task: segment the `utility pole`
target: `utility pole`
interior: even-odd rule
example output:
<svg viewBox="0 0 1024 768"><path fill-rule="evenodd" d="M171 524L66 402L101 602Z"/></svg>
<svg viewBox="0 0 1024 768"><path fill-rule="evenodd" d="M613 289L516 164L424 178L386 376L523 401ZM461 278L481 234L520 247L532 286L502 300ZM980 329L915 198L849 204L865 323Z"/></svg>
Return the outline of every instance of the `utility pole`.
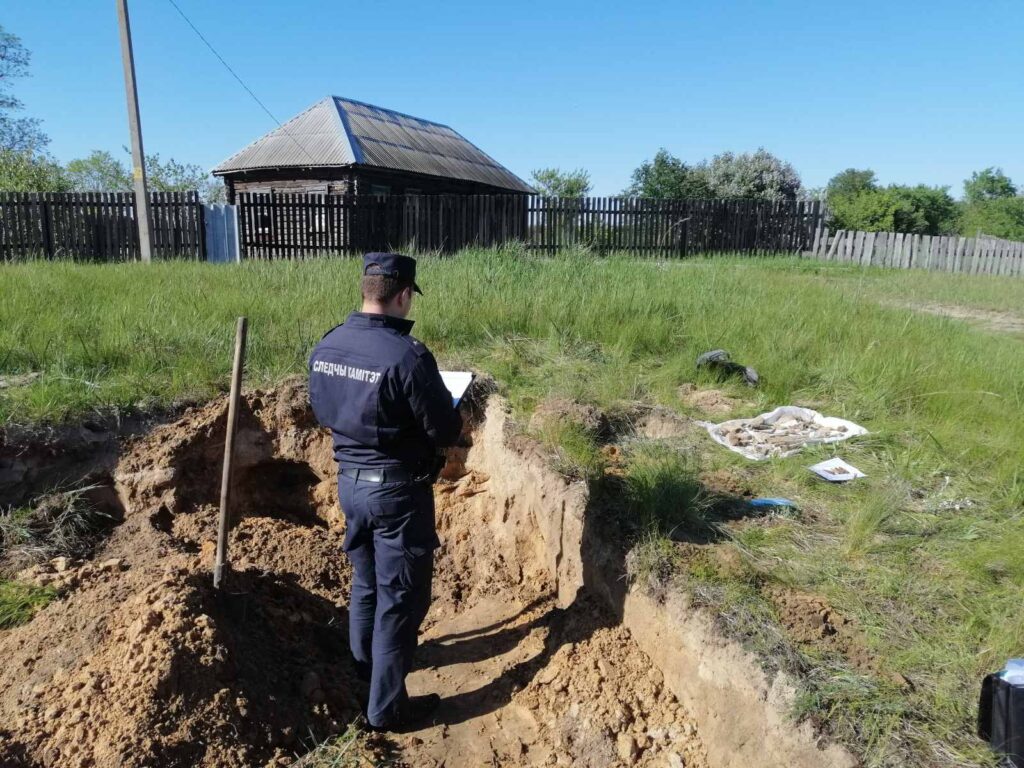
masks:
<svg viewBox="0 0 1024 768"><path fill-rule="evenodd" d="M117 5L129 125L131 140L133 168L133 178L141 260L149 264L152 257L152 230L150 204L148 193L140 116L135 78L134 60L128 11L127 0L116 0Z"/></svg>

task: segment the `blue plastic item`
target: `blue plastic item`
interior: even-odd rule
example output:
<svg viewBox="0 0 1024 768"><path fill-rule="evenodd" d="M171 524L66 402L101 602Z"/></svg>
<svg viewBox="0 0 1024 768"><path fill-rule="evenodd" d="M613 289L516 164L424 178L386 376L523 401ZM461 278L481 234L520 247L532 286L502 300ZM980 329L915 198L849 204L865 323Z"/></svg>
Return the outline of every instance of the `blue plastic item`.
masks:
<svg viewBox="0 0 1024 768"><path fill-rule="evenodd" d="M749 506L757 508L769 508L778 507L798 509L798 505L794 502L788 499L782 498L762 497L758 497L748 501Z"/></svg>

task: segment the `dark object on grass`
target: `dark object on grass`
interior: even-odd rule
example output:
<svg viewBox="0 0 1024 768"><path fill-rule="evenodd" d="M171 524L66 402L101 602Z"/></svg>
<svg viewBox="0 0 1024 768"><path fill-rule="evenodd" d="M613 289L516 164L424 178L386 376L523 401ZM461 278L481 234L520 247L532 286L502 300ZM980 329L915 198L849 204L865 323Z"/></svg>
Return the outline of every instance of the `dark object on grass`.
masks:
<svg viewBox="0 0 1024 768"><path fill-rule="evenodd" d="M994 751L1006 760L1006 765L1018 768L1024 768L1024 685L1011 683L1004 679L998 674L988 674L983 680L979 704L978 725L978 736L988 742Z"/></svg>
<svg viewBox="0 0 1024 768"><path fill-rule="evenodd" d="M742 377L749 386L756 387L759 383L759 376L755 369L740 364L732 361L729 353L721 348L703 353L697 358L696 365L698 369L706 367L718 373L719 377L723 379L734 376Z"/></svg>

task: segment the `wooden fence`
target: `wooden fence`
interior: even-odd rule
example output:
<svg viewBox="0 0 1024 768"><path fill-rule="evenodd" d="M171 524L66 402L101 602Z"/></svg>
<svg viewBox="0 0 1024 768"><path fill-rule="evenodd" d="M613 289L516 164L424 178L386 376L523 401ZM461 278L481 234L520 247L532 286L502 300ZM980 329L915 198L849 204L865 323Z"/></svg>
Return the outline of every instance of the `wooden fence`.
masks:
<svg viewBox="0 0 1024 768"><path fill-rule="evenodd" d="M805 255L827 260L894 268L917 268L960 273L1015 276L1024 275L1024 243L983 236L972 238L957 236L935 236L898 233L839 230L831 234L827 227L816 232L812 246Z"/></svg>
<svg viewBox="0 0 1024 768"><path fill-rule="evenodd" d="M435 195L364 197L306 194L272 194L238 193L237 200L240 251L243 258L300 258L322 254L343 254L356 255L371 251L396 250L453 252L469 246L491 246L526 237L527 204L524 196Z"/></svg>
<svg viewBox="0 0 1024 768"><path fill-rule="evenodd" d="M449 252L472 246L487 247L511 241L522 241L528 248L547 253L582 245L599 253L622 252L652 256L678 257L708 252L793 253L808 249L825 213L820 202L770 202L746 200L660 200L625 198L552 198L532 196L418 195L379 197L350 197L296 194L239 194L237 199L242 258L298 258L325 253L359 254L367 251L391 249Z"/></svg>
<svg viewBox="0 0 1024 768"><path fill-rule="evenodd" d="M52 259L67 258L96 261L131 261L139 258L134 193L0 193L0 262L34 258ZM153 249L155 258L205 258L203 207L197 192L171 193L150 193L153 225Z"/></svg>

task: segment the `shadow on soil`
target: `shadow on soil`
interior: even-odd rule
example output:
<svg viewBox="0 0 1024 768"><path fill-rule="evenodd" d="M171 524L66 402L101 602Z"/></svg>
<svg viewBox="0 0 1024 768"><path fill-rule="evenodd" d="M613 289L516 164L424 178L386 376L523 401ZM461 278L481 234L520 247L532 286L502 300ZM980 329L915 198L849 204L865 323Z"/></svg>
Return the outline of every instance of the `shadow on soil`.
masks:
<svg viewBox="0 0 1024 768"><path fill-rule="evenodd" d="M635 541L635 533L625 521L619 484L602 484L592 495L585 515L582 542L583 585L567 608L550 607L528 621L519 621L554 600L549 596L537 598L514 615L493 624L432 639L422 644L417 651L418 668L475 663L504 655L517 647L539 628L545 630L542 650L526 660L507 668L498 676L481 686L442 699L436 718L436 724L454 725L494 712L509 704L515 693L527 686L563 646L579 644L589 639L600 629L613 627L621 623L628 584L626 568L627 541ZM762 513L750 508L745 499L702 487L702 498L713 500L698 517L691 514L692 510L681 510L682 519L673 527L673 540L704 544L711 543L725 537L720 525Z"/></svg>

